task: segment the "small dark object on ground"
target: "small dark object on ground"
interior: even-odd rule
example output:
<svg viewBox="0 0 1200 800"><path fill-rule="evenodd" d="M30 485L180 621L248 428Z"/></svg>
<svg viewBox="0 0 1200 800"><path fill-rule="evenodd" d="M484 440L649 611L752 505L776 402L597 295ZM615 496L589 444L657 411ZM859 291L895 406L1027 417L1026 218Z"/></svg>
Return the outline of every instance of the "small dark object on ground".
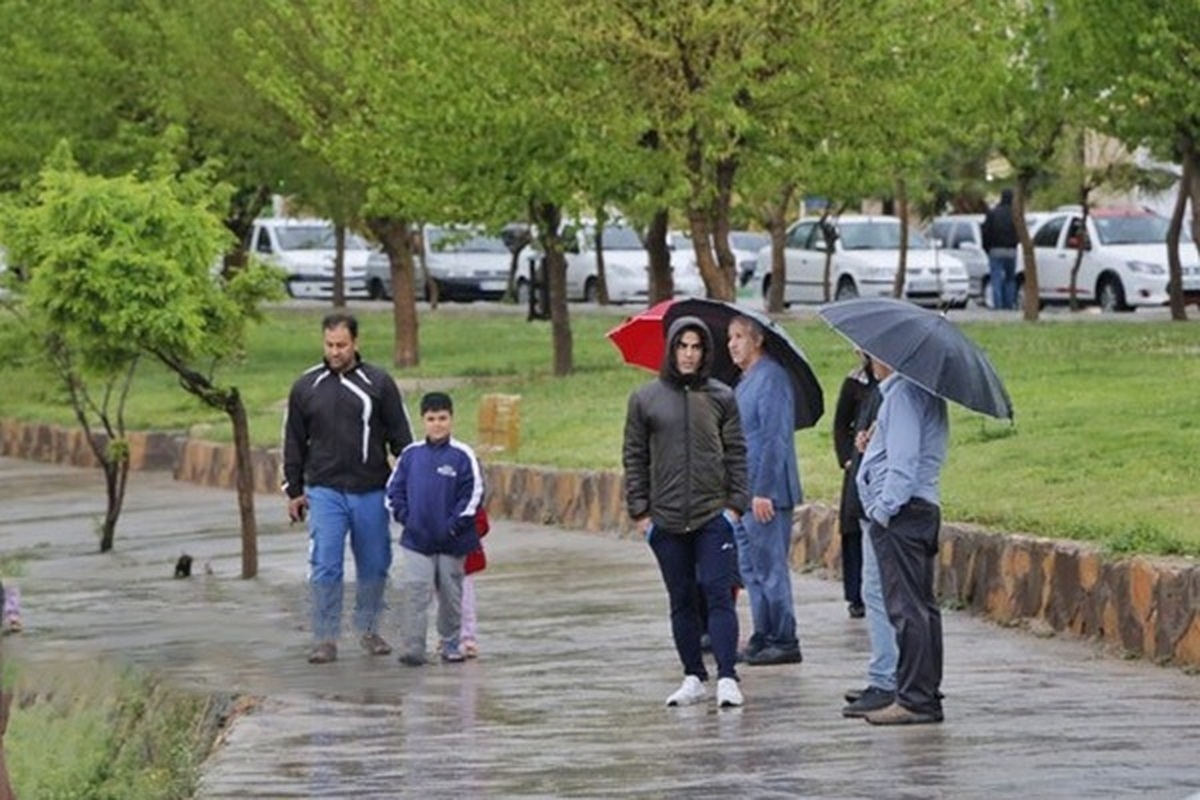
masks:
<svg viewBox="0 0 1200 800"><path fill-rule="evenodd" d="M191 555L183 554L178 559L175 566L174 578L187 578L191 576L192 560Z"/></svg>

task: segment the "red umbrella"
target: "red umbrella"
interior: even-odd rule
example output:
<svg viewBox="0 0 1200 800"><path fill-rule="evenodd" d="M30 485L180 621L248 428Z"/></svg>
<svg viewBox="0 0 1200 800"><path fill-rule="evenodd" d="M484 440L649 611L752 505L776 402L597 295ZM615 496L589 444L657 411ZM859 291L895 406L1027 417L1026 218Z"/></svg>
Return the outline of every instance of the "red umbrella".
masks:
<svg viewBox="0 0 1200 800"><path fill-rule="evenodd" d="M675 320L682 316L694 316L706 323L713 337L714 347L711 375L733 387L739 381L740 371L733 362L728 349L727 329L730 321L737 316L747 316L759 322L763 329L765 349L785 368L792 380L794 391L794 426L796 430L814 426L823 414L823 394L820 384L805 356L782 327L760 312L731 303L700 298L677 298L658 303L609 331L607 336L621 352L626 363L658 372L663 359L666 331Z"/></svg>
<svg viewBox="0 0 1200 800"><path fill-rule="evenodd" d="M666 328L663 324L668 308L677 301L669 298L652 306L638 314L628 318L618 326L609 331L606 335L620 351L625 362L657 373L661 366L664 352Z"/></svg>

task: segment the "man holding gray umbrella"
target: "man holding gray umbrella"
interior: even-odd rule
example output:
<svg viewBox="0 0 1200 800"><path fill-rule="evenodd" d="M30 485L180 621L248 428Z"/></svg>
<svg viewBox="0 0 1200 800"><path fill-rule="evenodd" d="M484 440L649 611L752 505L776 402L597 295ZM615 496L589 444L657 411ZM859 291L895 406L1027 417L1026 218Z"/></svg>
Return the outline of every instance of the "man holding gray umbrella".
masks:
<svg viewBox="0 0 1200 800"><path fill-rule="evenodd" d="M866 532L879 560L886 610L896 632L899 654L896 672L896 692L894 704L866 714L867 721L876 724L906 724L942 722L941 690L943 651L941 616L933 585L940 521L939 479L947 448L948 424L946 402L907 379L873 356L871 364L883 400L857 475L857 485L868 523Z"/></svg>
<svg viewBox="0 0 1200 800"><path fill-rule="evenodd" d="M939 481L948 441L947 399L994 417L1012 419L1013 413L1008 393L987 356L944 316L895 299L871 298L826 304L817 311L824 320L870 357L882 400L856 479L867 521L867 531L878 559L887 613L896 631L899 656L896 672L896 696L894 704L865 715L868 722L881 725L935 723L943 720L941 685L943 662L941 614L934 591L934 570L940 525Z"/></svg>

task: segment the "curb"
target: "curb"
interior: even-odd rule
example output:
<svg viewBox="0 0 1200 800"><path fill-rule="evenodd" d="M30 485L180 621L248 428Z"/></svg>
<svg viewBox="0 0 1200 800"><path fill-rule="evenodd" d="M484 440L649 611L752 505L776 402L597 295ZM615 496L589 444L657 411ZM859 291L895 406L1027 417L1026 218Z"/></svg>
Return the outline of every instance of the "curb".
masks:
<svg viewBox="0 0 1200 800"><path fill-rule="evenodd" d="M936 588L944 601L1006 625L1024 625L1036 631L1071 633L1162 664L1200 667L1200 566L1192 559L1138 556L1113 560L1088 543L991 532L975 526L943 522ZM624 510L621 473L614 471L571 471L498 463L485 464L489 513L501 518L628 537L632 529ZM132 470L170 470L176 480L217 487L234 487L234 457L231 445L194 440L178 434L137 432L128 435ZM99 466L81 430L0 418L0 456L94 468ZM791 558L793 569L824 569L833 577L840 571L840 542L836 509L819 503L796 509ZM262 493L278 492L281 467L279 450L259 448L252 453L255 490Z"/></svg>

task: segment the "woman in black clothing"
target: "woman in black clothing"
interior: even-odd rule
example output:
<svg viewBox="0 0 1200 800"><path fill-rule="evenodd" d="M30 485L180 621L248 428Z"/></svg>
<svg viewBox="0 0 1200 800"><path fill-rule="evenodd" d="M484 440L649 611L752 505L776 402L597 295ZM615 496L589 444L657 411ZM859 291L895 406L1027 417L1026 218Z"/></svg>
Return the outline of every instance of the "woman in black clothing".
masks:
<svg viewBox="0 0 1200 800"><path fill-rule="evenodd" d="M863 513L856 486L855 478L863 451L856 443L857 435L869 427L878 409L880 398L875 379L864 356L864 362L849 373L843 382L836 405L833 428L834 446L839 465L844 472L839 513L844 598L847 602L850 618L860 618L864 616L861 588L862 556L862 530L860 522Z"/></svg>

